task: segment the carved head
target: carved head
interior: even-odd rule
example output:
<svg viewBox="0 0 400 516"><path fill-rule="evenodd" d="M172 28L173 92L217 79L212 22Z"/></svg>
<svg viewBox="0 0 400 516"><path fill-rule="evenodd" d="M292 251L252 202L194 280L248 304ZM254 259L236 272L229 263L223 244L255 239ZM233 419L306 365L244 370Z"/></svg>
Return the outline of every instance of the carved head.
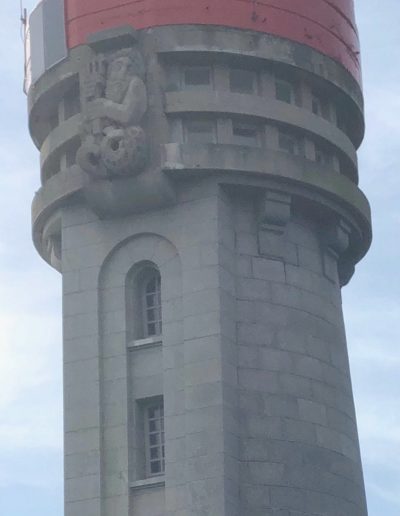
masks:
<svg viewBox="0 0 400 516"><path fill-rule="evenodd" d="M106 92L106 98L118 103L122 103L128 88L131 80L136 76L143 77L144 73L144 67L142 58L138 51L127 49L115 53L110 58L108 64L108 68Z"/></svg>

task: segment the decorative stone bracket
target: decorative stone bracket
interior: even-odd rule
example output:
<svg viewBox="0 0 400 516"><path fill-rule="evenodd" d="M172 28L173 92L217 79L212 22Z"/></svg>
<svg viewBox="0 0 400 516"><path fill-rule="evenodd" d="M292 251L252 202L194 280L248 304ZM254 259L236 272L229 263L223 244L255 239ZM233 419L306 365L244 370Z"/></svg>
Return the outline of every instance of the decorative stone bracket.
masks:
<svg viewBox="0 0 400 516"><path fill-rule="evenodd" d="M330 281L337 282L338 280L338 263L342 255L348 250L350 242L351 227L342 219L334 222L325 229L323 239L323 266L324 274ZM347 280L340 279L342 284L347 282Z"/></svg>
<svg viewBox="0 0 400 516"><path fill-rule="evenodd" d="M270 231L279 234L284 233L286 226L290 219L291 213L291 195L279 192L266 190L261 204L260 215L260 229L264 231Z"/></svg>
<svg viewBox="0 0 400 516"><path fill-rule="evenodd" d="M274 259L278 259L294 265L298 265L298 258L296 249L284 236L287 225L291 218L292 198L290 194L269 190L264 193L259 210L259 224L258 231L259 253Z"/></svg>

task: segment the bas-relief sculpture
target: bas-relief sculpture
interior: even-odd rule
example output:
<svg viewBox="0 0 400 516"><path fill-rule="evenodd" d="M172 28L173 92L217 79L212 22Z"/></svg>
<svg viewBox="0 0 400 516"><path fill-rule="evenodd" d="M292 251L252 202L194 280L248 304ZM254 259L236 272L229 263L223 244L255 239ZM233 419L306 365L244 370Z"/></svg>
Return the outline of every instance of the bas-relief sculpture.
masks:
<svg viewBox="0 0 400 516"><path fill-rule="evenodd" d="M82 143L77 155L77 164L93 178L102 179L112 179L120 177L137 175L142 172L146 164L147 154L146 136L141 124L143 118L147 110L147 92L144 80L144 64L141 54L135 49L125 49L109 54L99 54L90 62L81 79L83 124L81 137Z"/></svg>

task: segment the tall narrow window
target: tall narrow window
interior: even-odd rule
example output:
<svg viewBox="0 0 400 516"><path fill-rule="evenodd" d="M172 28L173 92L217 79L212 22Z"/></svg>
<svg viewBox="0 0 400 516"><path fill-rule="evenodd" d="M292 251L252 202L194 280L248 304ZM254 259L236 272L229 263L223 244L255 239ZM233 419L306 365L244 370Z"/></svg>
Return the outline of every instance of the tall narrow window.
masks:
<svg viewBox="0 0 400 516"><path fill-rule="evenodd" d="M81 108L80 99L79 84L77 84L66 93L64 97L64 120L67 120L76 114L80 112Z"/></svg>
<svg viewBox="0 0 400 516"><path fill-rule="evenodd" d="M325 97L319 94L320 93L313 92L312 95L312 111L315 115L320 116L326 119L330 119L330 114L329 105Z"/></svg>
<svg viewBox="0 0 400 516"><path fill-rule="evenodd" d="M158 271L155 270L146 275L143 284L142 298L143 304L143 313L144 319L143 324L146 337L156 336L162 334L162 319L161 296L161 278Z"/></svg>
<svg viewBox="0 0 400 516"><path fill-rule="evenodd" d="M332 155L328 150L321 146L317 144L315 144L315 161L319 164L329 167L332 166L333 159Z"/></svg>
<svg viewBox="0 0 400 516"><path fill-rule="evenodd" d="M300 143L298 138L293 134L289 132L279 131L279 148L284 151L290 154L295 155L299 154L300 148Z"/></svg>
<svg viewBox="0 0 400 516"><path fill-rule="evenodd" d="M145 419L146 454L147 476L157 476L163 474L165 471L165 448L164 425L164 412L163 399L150 404L145 409Z"/></svg>
<svg viewBox="0 0 400 516"><path fill-rule="evenodd" d="M277 79L275 85L276 99L283 102L290 104L294 103L294 89L293 85L289 81L282 79Z"/></svg>

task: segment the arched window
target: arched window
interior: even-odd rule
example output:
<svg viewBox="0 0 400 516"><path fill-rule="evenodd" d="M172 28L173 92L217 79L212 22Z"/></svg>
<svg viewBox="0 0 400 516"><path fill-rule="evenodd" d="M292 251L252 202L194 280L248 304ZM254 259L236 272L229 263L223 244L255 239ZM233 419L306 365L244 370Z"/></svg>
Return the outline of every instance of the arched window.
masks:
<svg viewBox="0 0 400 516"><path fill-rule="evenodd" d="M142 312L143 318L143 323L144 337L158 336L162 334L162 319L161 296L161 280L160 273L155 269L145 270L142 278L141 287Z"/></svg>
<svg viewBox="0 0 400 516"><path fill-rule="evenodd" d="M160 273L155 264L149 261L144 261L135 265L131 270L127 277L126 290L126 308L127 336L128 342L133 342L152 337L157 337L162 335L162 314L161 291L161 278Z"/></svg>

